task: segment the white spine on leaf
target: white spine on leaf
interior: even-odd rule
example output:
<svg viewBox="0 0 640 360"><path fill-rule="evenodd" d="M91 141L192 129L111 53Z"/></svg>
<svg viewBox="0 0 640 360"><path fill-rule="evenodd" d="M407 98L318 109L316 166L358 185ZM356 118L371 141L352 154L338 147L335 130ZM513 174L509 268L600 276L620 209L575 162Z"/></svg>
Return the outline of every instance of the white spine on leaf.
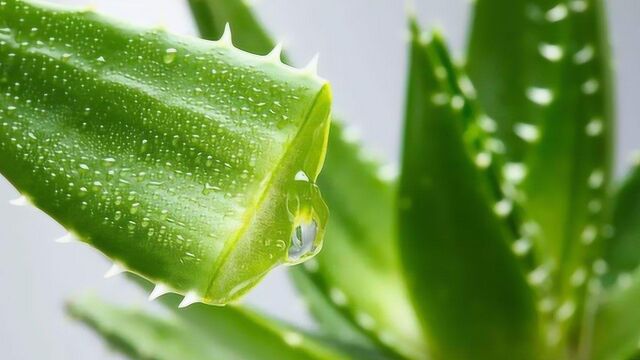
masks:
<svg viewBox="0 0 640 360"><path fill-rule="evenodd" d="M313 76L318 76L318 66L319 54L316 54L309 62L305 67L301 69L302 71L303 72Z"/></svg>
<svg viewBox="0 0 640 360"><path fill-rule="evenodd" d="M278 43L272 50L270 53L265 56L267 60L277 63L281 63L281 59L282 47L283 49L282 43Z"/></svg>
<svg viewBox="0 0 640 360"><path fill-rule="evenodd" d="M188 292L184 297L180 304L179 303L178 308L184 308L189 306L201 300L199 296L194 292Z"/></svg>
<svg viewBox="0 0 640 360"><path fill-rule="evenodd" d="M233 44L231 31L230 24L226 22L225 26L224 31L221 37L218 41L220 43L227 46L232 47L233 47Z"/></svg>
<svg viewBox="0 0 640 360"><path fill-rule="evenodd" d="M17 198L9 201L9 205L10 204L14 206L27 206L29 203L29 201L27 197L25 196L21 196Z"/></svg>
<svg viewBox="0 0 640 360"><path fill-rule="evenodd" d="M117 263L113 263L113 264L107 271L104 275L105 279L113 277L122 273L126 271L124 267Z"/></svg>
<svg viewBox="0 0 640 360"><path fill-rule="evenodd" d="M160 297L161 296L166 294L170 292L168 287L162 284L156 284L154 288L150 294L148 298L149 301L153 301Z"/></svg>

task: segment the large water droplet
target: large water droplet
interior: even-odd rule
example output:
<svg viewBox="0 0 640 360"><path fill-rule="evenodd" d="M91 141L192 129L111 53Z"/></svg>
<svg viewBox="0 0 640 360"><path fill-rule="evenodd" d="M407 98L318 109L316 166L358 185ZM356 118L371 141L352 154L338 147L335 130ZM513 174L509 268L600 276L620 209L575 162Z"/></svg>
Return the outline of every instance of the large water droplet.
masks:
<svg viewBox="0 0 640 360"><path fill-rule="evenodd" d="M290 260L297 261L307 254L314 252L314 243L317 236L318 226L314 219L308 222L303 222L295 226L288 251L288 259Z"/></svg>
<svg viewBox="0 0 640 360"><path fill-rule="evenodd" d="M320 251L322 244L324 229L328 216L328 210L324 202L321 197L319 189L313 182L301 180L298 173L291 184L292 191L287 195L287 209L291 220L292 228L290 238L288 244L286 262L288 264L298 264L312 257Z"/></svg>

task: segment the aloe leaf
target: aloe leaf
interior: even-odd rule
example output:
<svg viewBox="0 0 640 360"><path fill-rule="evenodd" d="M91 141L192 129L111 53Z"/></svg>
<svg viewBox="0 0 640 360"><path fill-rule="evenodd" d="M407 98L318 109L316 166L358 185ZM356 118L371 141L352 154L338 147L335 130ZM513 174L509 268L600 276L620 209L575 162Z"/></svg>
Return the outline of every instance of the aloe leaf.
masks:
<svg viewBox="0 0 640 360"><path fill-rule="evenodd" d="M640 335L640 315L637 310L640 297L640 273L637 268L630 276L629 283L609 287L606 292L600 294L601 297L590 336L589 348L585 350L594 360L631 358L632 355L637 354Z"/></svg>
<svg viewBox="0 0 640 360"><path fill-rule="evenodd" d="M328 84L313 73L288 67L272 56L260 57L233 48L229 32L217 42L174 36L158 30L143 31L110 22L92 13L13 0L0 2L0 153L0 171L29 201L53 217L77 237L102 251L120 266L186 296L183 306L197 300L220 305L240 297L277 264L302 262L320 250L327 210L314 182L323 163L329 125L330 95Z"/></svg>
<svg viewBox="0 0 640 360"><path fill-rule="evenodd" d="M573 271L581 259L580 240L591 243L601 232L604 198L610 171L612 121L609 70L609 51L606 38L601 2L596 0L562 3L552 6L543 1L530 2L518 1L488 0L476 3L468 60L469 73L477 88L480 100L486 111L497 121L499 131L507 146L507 153L511 160L526 162L528 177L522 189L527 197L525 205L530 215L537 220L543 233L539 239L545 253L557 263L561 262ZM500 16L505 21L495 22L495 16L508 10L510 15Z"/></svg>
<svg viewBox="0 0 640 360"><path fill-rule="evenodd" d="M322 291L322 287L316 283L303 267L294 267L290 269L290 276L296 287L300 291L302 298L306 303L312 315L316 321L321 333L334 338L339 339L347 343L356 344L367 347L376 348L375 344L367 337L357 325L350 321L349 317L344 314L341 309L336 307L326 292Z"/></svg>
<svg viewBox="0 0 640 360"><path fill-rule="evenodd" d="M640 224L637 218L637 214L640 209L640 170L636 165L615 194L613 210L613 225L616 233L605 245L605 252L601 264L606 270L602 277L606 289L597 289L600 297L595 320L590 338L592 343L592 349L588 349L593 355L593 359L612 359L629 358L638 353L638 339L640 339L640 316L636 310L640 296L640 273L638 251L640 244Z"/></svg>
<svg viewBox="0 0 640 360"><path fill-rule="evenodd" d="M177 319L157 316L134 309L123 308L106 303L93 296L85 296L70 303L67 308L68 313L73 317L81 321L98 333L111 347L133 359L171 359L186 358L196 360L223 358L230 358L231 353L224 347L216 347L216 343L208 342L201 333L194 332Z"/></svg>
<svg viewBox="0 0 640 360"><path fill-rule="evenodd" d="M460 108L445 101L452 92L449 83L438 75L441 64L437 48L431 41L422 37L414 24L412 30L405 138L399 192L399 229L402 258L412 297L425 330L431 353L436 358L465 358L484 359L515 358L524 359L535 358L538 332L533 293L527 285L522 268L509 246L510 238L493 206L491 188L474 161L475 157L463 139L464 118Z"/></svg>
<svg viewBox="0 0 640 360"><path fill-rule="evenodd" d="M322 345L305 334L269 321L247 310L230 306L211 310L212 307L201 304L173 313L160 315L146 312L136 308L127 308L106 303L94 296L85 296L71 302L68 307L68 313L89 326L118 350L135 359L261 359L348 359L346 355ZM172 298L174 307L180 299L173 294Z"/></svg>
<svg viewBox="0 0 640 360"><path fill-rule="evenodd" d="M478 90L479 98L487 113L496 120L500 135L505 143L509 161L521 163L527 175L520 188L522 205L539 230L534 239L544 275L537 283L537 290L544 298L544 312L549 313L559 336L549 332L549 345L560 347L575 322L576 314L581 314L586 281L592 274L593 264L601 253L601 243L609 236L607 196L611 169L611 142L614 126L611 96L610 63L603 2L599 0L571 1L567 2L487 0L476 3L467 63L470 76Z"/></svg>
<svg viewBox="0 0 640 360"><path fill-rule="evenodd" d="M628 282L629 276L640 264L640 219L637 215L640 211L640 168L636 165L617 191L613 200L612 221L612 225L614 230L614 235L610 240L605 243L605 251L603 258L608 265L608 271L605 275L607 285L616 282L623 283Z"/></svg>
<svg viewBox="0 0 640 360"><path fill-rule="evenodd" d="M398 353L420 358L425 352L425 346L411 306L407 299L406 291L398 260L393 223L394 186L387 168L383 168L366 158L361 146L355 140L354 131L333 120L329 137L329 145L324 168L318 183L331 210L331 220L327 227L325 237L330 240L324 244L322 252L302 269L295 269L295 278L300 290L308 297L315 297L310 303L316 314L326 314L325 299L329 299L336 311L349 321L362 329L375 342ZM276 43L264 36L266 32L257 21L244 1L234 0L190 1L202 35L207 38L217 38L222 30L221 24L228 22L235 31L238 47L253 50L260 53L268 53ZM336 322L328 323L318 316L319 325L324 325L327 332L336 330ZM250 25L247 19L254 19Z"/></svg>

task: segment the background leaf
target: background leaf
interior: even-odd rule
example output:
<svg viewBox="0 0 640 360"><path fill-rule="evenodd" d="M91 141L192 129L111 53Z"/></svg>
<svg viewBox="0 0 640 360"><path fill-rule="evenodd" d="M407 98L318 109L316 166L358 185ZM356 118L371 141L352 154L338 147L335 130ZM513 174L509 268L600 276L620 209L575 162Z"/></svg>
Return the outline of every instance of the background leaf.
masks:
<svg viewBox="0 0 640 360"><path fill-rule="evenodd" d="M0 2L0 105L2 121L0 171L26 197L77 236L115 260L118 265L188 296L184 305L197 300L223 304L240 296L277 264L302 261L319 250L327 211L314 182L322 165L329 123L330 95L327 83L312 73L293 69L269 57L258 57L233 48L226 37L216 42L172 36L159 31L142 31L112 24L97 15L13 0ZM295 227L305 231L302 244L291 240Z"/></svg>
<svg viewBox="0 0 640 360"><path fill-rule="evenodd" d="M640 171L636 164L615 195L614 201L613 218L614 236L607 241L603 258L598 265L605 271L601 277L606 289L594 286L597 310L592 332L585 342L594 359L608 359L631 358L634 354L638 355L638 339L640 339L640 315L637 310L640 299L640 273L638 251L640 244L640 225L637 214L640 209Z"/></svg>
<svg viewBox="0 0 640 360"><path fill-rule="evenodd" d="M541 277L536 285L542 310L548 321L547 340L549 347L561 348L565 341L573 341L590 330L571 328L575 318L583 318L582 303L586 284L592 270L592 264L599 256L602 240L611 235L611 228L606 223L608 216L607 199L612 160L611 146L614 124L612 111L609 49L603 1L598 0L555 2L543 0L531 1L487 0L476 3L468 57L468 71L478 90L480 102L498 125L498 133L505 143L509 162L522 163L527 175L519 190L521 203L537 228L534 238Z"/></svg>
<svg viewBox="0 0 640 360"><path fill-rule="evenodd" d="M631 272L638 268L640 261L638 254L640 250L640 218L636 215L640 213L640 169L636 164L628 176L616 192L613 201L612 224L615 231L614 236L605 243L606 249L603 258L608 265L607 279L606 284L614 283L618 279L624 282Z"/></svg>
<svg viewBox="0 0 640 360"><path fill-rule="evenodd" d="M403 263L409 282L412 297L419 311L418 315L424 326L431 352L435 358L471 358L478 359L517 358L522 359L535 358L538 332L533 295L528 287L521 267L509 248L510 234L505 230L492 205L491 189L464 141L462 108L450 101L452 93L449 83L437 74L442 66L435 46L427 39L422 38L416 26L412 26L412 33L406 121L399 203L399 229Z"/></svg>
<svg viewBox="0 0 640 360"><path fill-rule="evenodd" d="M247 310L230 306L213 310L211 306L199 304L175 313L161 315L143 311L135 308L126 308L105 303L94 296L84 296L70 303L68 307L70 314L91 327L118 350L135 359L267 359L344 359L349 358L337 351L324 347L303 333L278 325ZM173 300L175 306L180 300L176 295L169 295L167 301Z"/></svg>

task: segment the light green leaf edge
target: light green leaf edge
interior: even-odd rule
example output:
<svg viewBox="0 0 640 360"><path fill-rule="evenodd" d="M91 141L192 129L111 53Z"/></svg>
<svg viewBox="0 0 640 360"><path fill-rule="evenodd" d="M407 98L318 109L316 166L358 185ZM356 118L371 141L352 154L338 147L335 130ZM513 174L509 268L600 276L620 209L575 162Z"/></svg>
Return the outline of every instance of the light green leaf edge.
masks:
<svg viewBox="0 0 640 360"><path fill-rule="evenodd" d="M605 272L601 275L602 287L598 281L592 281L592 287L596 313L592 330L585 342L585 353L591 353L594 360L630 358L638 353L638 344L640 344L640 315L637 310L640 302L640 253L640 223L638 219L638 210L640 210L640 168L634 163L634 167L616 192L613 201L613 221L614 235L605 245L601 266L605 266Z"/></svg>

